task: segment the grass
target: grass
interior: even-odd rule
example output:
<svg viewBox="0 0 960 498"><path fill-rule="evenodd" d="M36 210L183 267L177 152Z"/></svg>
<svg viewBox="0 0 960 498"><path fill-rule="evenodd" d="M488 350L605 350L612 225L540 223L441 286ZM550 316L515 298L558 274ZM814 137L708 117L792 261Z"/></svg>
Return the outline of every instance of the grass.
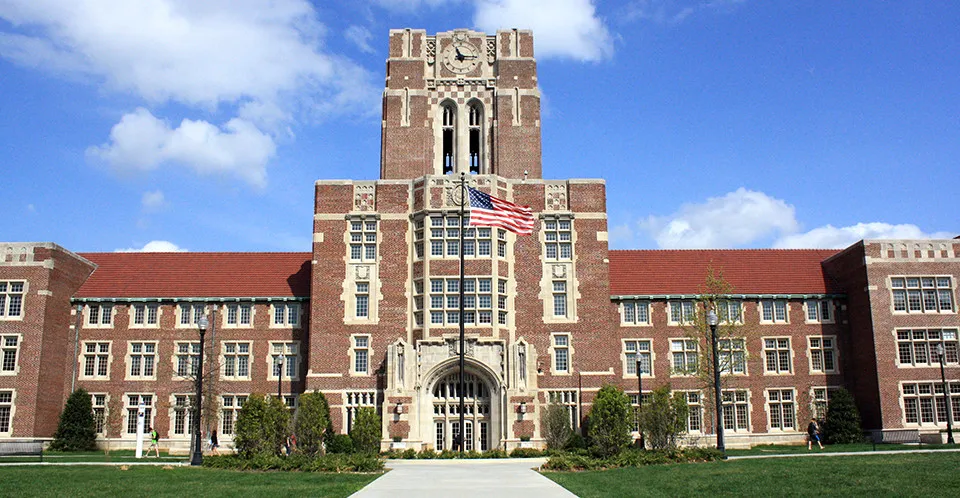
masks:
<svg viewBox="0 0 960 498"><path fill-rule="evenodd" d="M34 466L0 466L0 497L49 496L145 496L153 498L167 496L306 496L347 497L367 485L381 474L339 474L284 472L242 472L202 468L178 467L167 469L157 466L134 466L122 471L119 467L81 466L49 467Z"/></svg>
<svg viewBox="0 0 960 498"><path fill-rule="evenodd" d="M77 452L66 452L44 451L43 456L43 462L133 462L137 461L134 450L112 450L109 455L105 455L103 451ZM189 460L189 455L174 455L174 456L161 452L161 456L158 460L155 456L147 456L145 452L142 461L153 461L176 462ZM39 462L40 458L36 456L19 456L15 457L0 457L0 463L18 463L27 462L32 463Z"/></svg>
<svg viewBox="0 0 960 498"><path fill-rule="evenodd" d="M778 454L801 454L821 452L835 453L840 452L874 452L874 445L869 443L861 444L825 445L822 451L814 445L812 450L808 451L806 445L763 445L755 446L749 449L728 449L726 452L728 456L771 455ZM956 448L956 445L934 444L913 445L901 444L876 444L875 451L891 451L939 449Z"/></svg>
<svg viewBox="0 0 960 498"><path fill-rule="evenodd" d="M821 458L784 458L728 461L699 464L683 464L572 473L543 473L580 497L639 496L700 496L704 495L741 496L938 496L950 489L960 489L960 453L905 453L901 455L870 455Z"/></svg>

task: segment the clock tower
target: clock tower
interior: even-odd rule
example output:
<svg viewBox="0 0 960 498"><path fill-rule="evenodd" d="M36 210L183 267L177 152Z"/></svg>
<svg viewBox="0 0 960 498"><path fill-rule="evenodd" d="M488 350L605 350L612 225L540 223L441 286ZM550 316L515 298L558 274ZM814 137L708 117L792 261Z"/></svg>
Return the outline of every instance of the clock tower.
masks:
<svg viewBox="0 0 960 498"><path fill-rule="evenodd" d="M383 104L381 162L381 179L411 179L427 175L466 174L492 174L511 179L541 179L540 94L537 85L532 32L528 30L502 30L493 35L467 30L456 30L429 36L423 29L390 30L389 54Z"/></svg>

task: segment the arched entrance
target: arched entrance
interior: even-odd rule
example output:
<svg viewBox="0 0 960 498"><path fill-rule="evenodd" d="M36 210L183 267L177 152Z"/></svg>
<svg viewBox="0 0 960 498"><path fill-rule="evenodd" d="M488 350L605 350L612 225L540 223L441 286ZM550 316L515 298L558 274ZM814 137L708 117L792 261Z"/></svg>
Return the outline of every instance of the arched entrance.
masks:
<svg viewBox="0 0 960 498"><path fill-rule="evenodd" d="M478 376L471 373L464 373L464 450L486 451L499 445L499 436L494 440L496 429L494 419L491 414L496 405L491 404L492 399L490 387ZM438 451L454 449L454 442L460 432L460 391L459 372L454 371L442 377L431 388L432 403L432 445Z"/></svg>

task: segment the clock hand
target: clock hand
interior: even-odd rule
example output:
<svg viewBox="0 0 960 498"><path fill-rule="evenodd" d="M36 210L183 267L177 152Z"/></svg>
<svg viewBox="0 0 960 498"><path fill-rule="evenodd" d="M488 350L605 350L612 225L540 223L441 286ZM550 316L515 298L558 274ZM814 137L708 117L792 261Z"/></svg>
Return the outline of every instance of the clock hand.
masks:
<svg viewBox="0 0 960 498"><path fill-rule="evenodd" d="M461 61L463 61L465 57L459 50L459 48L455 46L456 58Z"/></svg>

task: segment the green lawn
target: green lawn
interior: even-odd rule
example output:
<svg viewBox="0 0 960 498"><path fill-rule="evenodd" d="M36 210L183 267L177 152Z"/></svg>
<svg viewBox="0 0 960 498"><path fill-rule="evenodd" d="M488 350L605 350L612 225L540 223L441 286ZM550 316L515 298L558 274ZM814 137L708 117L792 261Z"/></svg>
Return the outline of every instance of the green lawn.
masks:
<svg viewBox="0 0 960 498"><path fill-rule="evenodd" d="M699 464L681 464L573 473L543 473L580 497L677 496L812 496L821 495L844 496L953 496L960 487L960 453L944 452L922 454L842 456L817 458L779 458L729 461Z"/></svg>
<svg viewBox="0 0 960 498"><path fill-rule="evenodd" d="M346 497L362 488L381 474L341 474L262 472L244 472L185 467L167 469L157 466L130 467L128 471L116 467L73 466L57 467L30 466L0 466L0 497L49 496L133 496L137 497L188 496L305 496Z"/></svg>
<svg viewBox="0 0 960 498"><path fill-rule="evenodd" d="M749 449L728 449L726 452L728 456L765 455L784 454L792 454L826 452L874 452L874 445L869 443L863 444L827 445L821 451L815 444L812 450L808 451L806 445L763 445L755 446ZM890 451L939 449L958 448L956 445L934 444L913 445L897 444L876 444L875 451Z"/></svg>
<svg viewBox="0 0 960 498"><path fill-rule="evenodd" d="M117 450L111 451L108 455L101 451L83 452L62 452L44 451L43 458L43 462L133 462L137 461L134 450ZM172 456L162 451L159 460L154 456L148 456L144 453L143 461L159 461L175 463L189 460L189 455L178 455ZM0 458L0 463L31 462L39 462L40 458L36 456L27 456L21 457L4 457Z"/></svg>

